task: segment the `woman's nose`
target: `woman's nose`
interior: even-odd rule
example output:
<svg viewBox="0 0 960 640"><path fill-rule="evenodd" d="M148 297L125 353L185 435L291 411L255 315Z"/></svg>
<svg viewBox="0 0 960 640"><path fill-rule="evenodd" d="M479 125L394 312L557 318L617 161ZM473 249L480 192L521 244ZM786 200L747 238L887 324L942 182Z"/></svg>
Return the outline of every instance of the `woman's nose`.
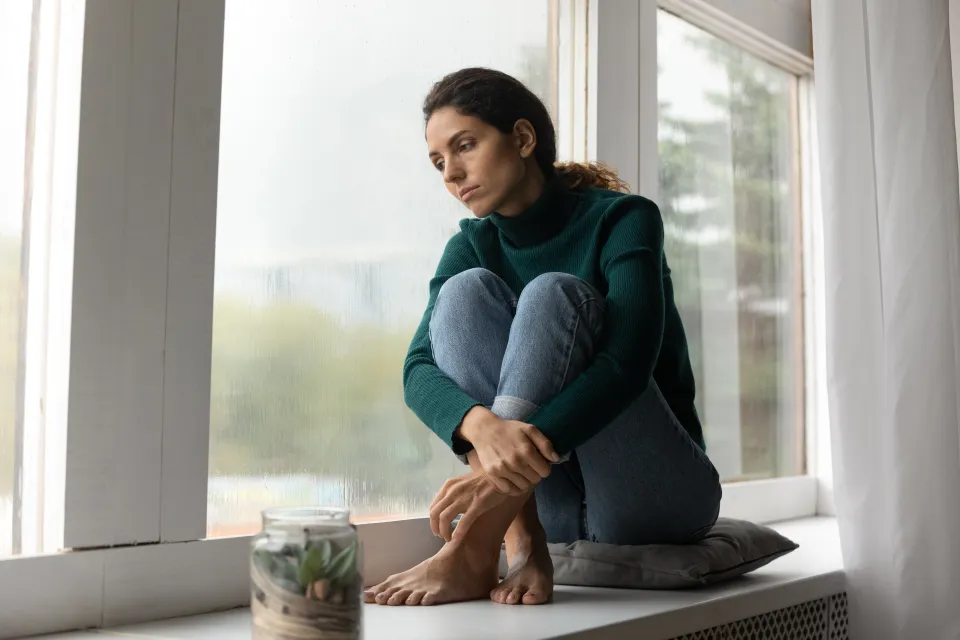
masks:
<svg viewBox="0 0 960 640"><path fill-rule="evenodd" d="M447 163L444 169L444 180L449 183L452 182L456 182L460 180L464 177L462 168L456 163Z"/></svg>

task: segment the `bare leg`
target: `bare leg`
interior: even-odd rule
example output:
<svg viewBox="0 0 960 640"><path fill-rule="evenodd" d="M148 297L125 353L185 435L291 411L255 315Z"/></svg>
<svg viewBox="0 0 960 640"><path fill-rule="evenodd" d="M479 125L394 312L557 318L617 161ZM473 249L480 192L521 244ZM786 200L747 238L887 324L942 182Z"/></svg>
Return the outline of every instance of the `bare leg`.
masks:
<svg viewBox="0 0 960 640"><path fill-rule="evenodd" d="M545 533L538 517L535 498L531 495L508 529L505 539L509 570L503 582L489 593L492 601L502 604L525 604L529 605L544 604L551 599L553 591L553 566L548 550Z"/></svg>
<svg viewBox="0 0 960 640"><path fill-rule="evenodd" d="M552 567L546 547L545 537L531 493L509 499L477 520L463 538L447 544L435 556L406 572L394 576L365 592L367 602L395 605L404 604L436 604L489 597L498 602L534 604L547 601L552 593ZM430 323L431 344L438 366L462 388L486 406L494 405L517 300L512 291L500 278L489 272L476 269L454 276L445 283L437 300ZM500 549L505 537L512 571L501 587L497 587ZM474 458L470 463L474 470L480 469ZM516 596L509 595L518 588Z"/></svg>
<svg viewBox="0 0 960 640"><path fill-rule="evenodd" d="M486 598L497 584L501 543L508 528L529 498L530 494L515 497L511 496L501 504L479 517L467 533L460 539L448 543L434 556L406 572L392 576L379 585L365 591L365 602L392 605L431 605Z"/></svg>
<svg viewBox="0 0 960 640"><path fill-rule="evenodd" d="M539 519L534 495L530 493L525 503L511 523L505 534L505 540L509 569L506 577L497 587L490 591L490 599L500 604L544 604L551 598L553 590L553 566L548 550L545 533ZM483 471L474 452L467 456L471 467L475 471Z"/></svg>

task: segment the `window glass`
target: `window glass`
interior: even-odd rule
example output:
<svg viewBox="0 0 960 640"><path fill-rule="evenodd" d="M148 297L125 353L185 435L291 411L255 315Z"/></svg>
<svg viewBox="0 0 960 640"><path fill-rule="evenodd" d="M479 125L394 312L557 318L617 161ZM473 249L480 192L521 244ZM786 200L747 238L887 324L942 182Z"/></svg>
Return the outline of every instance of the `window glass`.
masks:
<svg viewBox="0 0 960 640"><path fill-rule="evenodd" d="M677 303L687 331L698 390L697 406L704 424L708 453L725 480L752 479L803 473L803 355L797 147L797 78L662 10L658 13L659 201L665 219L668 261L672 270Z"/></svg>
<svg viewBox="0 0 960 640"><path fill-rule="evenodd" d="M489 66L517 76L553 107L556 103L554 18L549 0L511 1L419 0L404 2L331 2L327 0L289 0L269 2L226 1L215 280L208 529L212 536L249 532L257 527L260 508L296 504L349 505L359 520L424 514L443 480L464 470L444 445L404 407L401 374L405 352L427 302L427 287L445 243L467 212L446 193L440 177L427 160L421 104L433 81L463 66Z"/></svg>
<svg viewBox="0 0 960 640"><path fill-rule="evenodd" d="M24 151L26 147L27 93L32 6L30 2L2 2L0 8L0 92L3 97L0 101L0 556L10 555L12 551L13 513L13 494L16 435L15 429L19 383L21 313L25 302L25 289L21 281L21 251L23 243Z"/></svg>

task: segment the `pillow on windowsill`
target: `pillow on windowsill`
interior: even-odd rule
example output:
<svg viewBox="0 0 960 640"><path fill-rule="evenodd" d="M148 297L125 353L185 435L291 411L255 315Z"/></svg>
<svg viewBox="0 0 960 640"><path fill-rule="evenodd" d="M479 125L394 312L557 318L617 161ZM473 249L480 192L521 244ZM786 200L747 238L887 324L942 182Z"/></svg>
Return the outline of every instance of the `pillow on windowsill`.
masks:
<svg viewBox="0 0 960 640"><path fill-rule="evenodd" d="M625 546L579 541L569 544L549 544L550 552L553 561L556 584L584 586L644 589L683 589L719 583L751 572L798 548L796 543L767 527L740 520L720 518L702 541L687 545L653 545ZM501 577L506 573L506 557L501 555Z"/></svg>

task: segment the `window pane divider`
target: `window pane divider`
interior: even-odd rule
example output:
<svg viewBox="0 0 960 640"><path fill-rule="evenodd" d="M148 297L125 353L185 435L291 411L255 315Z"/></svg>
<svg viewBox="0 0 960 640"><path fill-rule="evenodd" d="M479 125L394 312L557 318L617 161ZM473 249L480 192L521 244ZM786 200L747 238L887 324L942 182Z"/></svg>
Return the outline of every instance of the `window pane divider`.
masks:
<svg viewBox="0 0 960 640"><path fill-rule="evenodd" d="M91 0L86 3L83 43L75 222L66 445L63 545L68 548L151 542L160 540L161 456L172 127L178 0L134 0L128 3Z"/></svg>
<svg viewBox="0 0 960 640"><path fill-rule="evenodd" d="M196 540L206 536L210 427L212 323L214 291L221 87L225 0L179 1L170 200L169 251L166 298L162 436L162 474L160 490L160 541Z"/></svg>

